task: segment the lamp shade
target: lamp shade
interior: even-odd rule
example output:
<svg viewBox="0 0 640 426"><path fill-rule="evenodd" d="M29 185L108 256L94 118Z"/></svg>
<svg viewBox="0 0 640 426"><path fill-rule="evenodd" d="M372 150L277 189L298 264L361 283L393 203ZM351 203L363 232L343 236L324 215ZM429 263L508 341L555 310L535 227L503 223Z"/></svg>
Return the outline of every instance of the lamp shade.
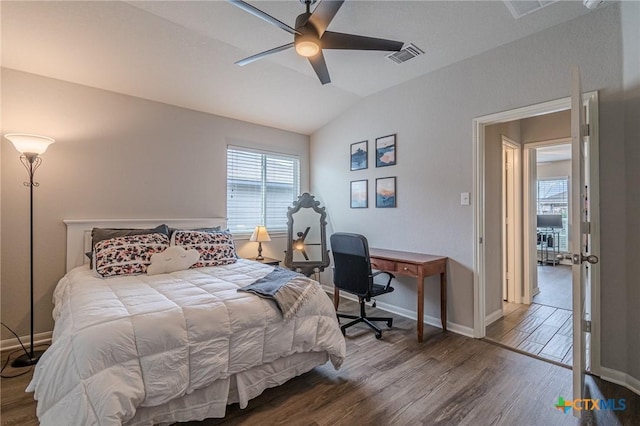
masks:
<svg viewBox="0 0 640 426"><path fill-rule="evenodd" d="M49 145L55 142L54 139L44 136L28 134L11 133L13 134L6 134L5 138L12 142L17 151L23 154L27 153L41 155L46 151Z"/></svg>
<svg viewBox="0 0 640 426"><path fill-rule="evenodd" d="M254 242L266 242L271 241L270 237L267 231L266 227L261 225L262 226L256 226L256 227L251 236L249 241Z"/></svg>

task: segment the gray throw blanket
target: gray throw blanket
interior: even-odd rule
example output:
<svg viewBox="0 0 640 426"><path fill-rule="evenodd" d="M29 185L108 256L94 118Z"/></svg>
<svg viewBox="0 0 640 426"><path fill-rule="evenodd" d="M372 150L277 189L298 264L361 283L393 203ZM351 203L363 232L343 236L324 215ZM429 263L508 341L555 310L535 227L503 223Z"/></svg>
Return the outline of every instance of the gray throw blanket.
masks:
<svg viewBox="0 0 640 426"><path fill-rule="evenodd" d="M282 313L285 320L292 318L304 303L313 295L317 292L320 287L315 281L309 279L303 275L289 270L276 267L274 270L264 277L247 286L238 289L238 291L249 292L261 297L275 301L276 304Z"/></svg>

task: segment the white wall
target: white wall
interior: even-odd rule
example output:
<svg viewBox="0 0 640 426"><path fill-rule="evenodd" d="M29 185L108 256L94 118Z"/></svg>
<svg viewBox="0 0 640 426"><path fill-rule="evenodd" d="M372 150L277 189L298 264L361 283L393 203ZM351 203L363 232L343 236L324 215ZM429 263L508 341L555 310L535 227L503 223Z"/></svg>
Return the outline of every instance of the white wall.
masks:
<svg viewBox="0 0 640 426"><path fill-rule="evenodd" d="M449 257L448 308L450 321L466 327L473 327L473 212L471 206L460 206L460 192L473 190L472 119L479 116L569 96L571 65L580 65L584 91L600 90L601 187L602 191L602 243L601 262L602 280L608 290L602 294L602 364L611 368L628 372L626 314L627 260L622 242L626 240L625 192L618 190L625 187L625 150L620 13L619 6L614 4L572 21L495 49L367 98L313 135L311 139L311 171L312 191L323 199L330 215L331 231L351 231L366 234L372 246L445 255ZM350 172L348 165L349 144L366 138L372 143L375 138L390 133L398 133L398 165L391 167ZM349 181L367 177L371 194L375 177L398 176L398 208L349 210ZM415 310L415 290L411 280L401 279L396 292L385 296L385 301L406 309ZM437 280L429 279L426 284L425 311L429 315L439 316Z"/></svg>
<svg viewBox="0 0 640 426"><path fill-rule="evenodd" d="M299 155L301 162L301 189L308 189L309 140L307 136L207 114L57 80L6 69L2 71L2 133L23 132L44 134L57 140L43 156L43 162L35 177L41 185L34 191L35 237L35 333L52 330L52 290L65 271L65 228L62 219L101 218L157 218L226 217L226 145L231 144ZM24 336L29 334L28 189L22 185L26 174L11 143L1 138L2 223L1 271L2 321ZM272 242L264 244L264 255L282 259L286 243L285 238L275 238ZM238 249L241 256L255 256L257 244L240 241ZM3 338L11 337L3 331Z"/></svg>

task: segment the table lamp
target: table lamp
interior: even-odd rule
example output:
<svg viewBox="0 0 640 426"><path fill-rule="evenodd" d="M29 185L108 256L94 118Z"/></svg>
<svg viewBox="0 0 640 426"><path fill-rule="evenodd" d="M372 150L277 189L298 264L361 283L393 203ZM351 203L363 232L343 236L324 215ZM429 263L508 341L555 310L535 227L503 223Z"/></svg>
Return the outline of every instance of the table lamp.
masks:
<svg viewBox="0 0 640 426"><path fill-rule="evenodd" d="M254 259L259 260L264 260L264 257L262 255L262 242L266 242L271 241L270 237L265 226L261 225L256 227L253 233L250 238L250 242L258 242L258 256Z"/></svg>

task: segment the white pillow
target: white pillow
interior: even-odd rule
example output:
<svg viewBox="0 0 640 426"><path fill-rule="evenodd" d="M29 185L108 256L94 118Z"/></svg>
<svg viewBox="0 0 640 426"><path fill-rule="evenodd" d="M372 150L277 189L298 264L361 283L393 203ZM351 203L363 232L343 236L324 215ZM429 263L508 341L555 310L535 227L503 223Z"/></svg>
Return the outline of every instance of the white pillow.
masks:
<svg viewBox="0 0 640 426"><path fill-rule="evenodd" d="M153 254L151 257L151 263L147 268L147 274L152 275L168 273L181 270L186 270L199 261L200 256L198 251L194 249L186 250L182 247L178 246L172 246L160 253Z"/></svg>

